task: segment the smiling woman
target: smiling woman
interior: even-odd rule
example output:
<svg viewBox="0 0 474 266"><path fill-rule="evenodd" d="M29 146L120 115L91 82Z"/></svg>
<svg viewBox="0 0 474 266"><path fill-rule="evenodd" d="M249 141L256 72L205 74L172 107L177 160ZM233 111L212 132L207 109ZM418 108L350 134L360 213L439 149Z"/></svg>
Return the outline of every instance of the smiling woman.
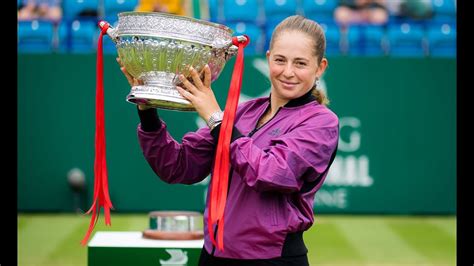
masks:
<svg viewBox="0 0 474 266"><path fill-rule="evenodd" d="M328 63L325 57L325 39L323 30L316 22L300 16L292 16L285 19L276 27L267 56L272 86L270 95L245 102L237 107L234 124L228 125L225 118L234 114L222 112L211 87L209 66L205 66L202 79L195 69L190 69L192 83L181 76L182 88L178 89L182 96L191 102L202 119L206 121L209 126L186 134L180 144L171 136L164 121L159 118L156 109L138 106L140 122L137 130L141 148L149 165L162 180L168 183L194 184L200 182L212 172L211 188L206 200L212 203L215 196L223 200L218 208L207 205L204 214L204 246L201 253L199 265L296 265L300 266L309 265L307 254L308 250L303 240L303 233L311 227L314 221L313 210L315 194L323 184L336 153L339 135L338 117L326 105L327 99L316 87L317 81L325 71ZM229 178L217 196L214 192L216 169L222 169L230 166ZM219 140L230 137L229 155L218 163ZM207 219L224 208L224 217L216 221ZM131 85L141 81L131 79L126 69L122 66L122 70ZM232 136L222 134L221 128L232 129Z"/></svg>

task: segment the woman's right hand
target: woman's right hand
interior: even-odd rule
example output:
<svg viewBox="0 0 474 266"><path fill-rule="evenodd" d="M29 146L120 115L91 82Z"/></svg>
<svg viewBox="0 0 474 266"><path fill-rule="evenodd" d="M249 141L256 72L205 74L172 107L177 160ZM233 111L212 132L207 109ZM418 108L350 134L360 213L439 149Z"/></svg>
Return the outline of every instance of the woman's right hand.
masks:
<svg viewBox="0 0 474 266"><path fill-rule="evenodd" d="M142 85L144 84L142 80L137 79L131 76L131 75L126 69L122 63L119 57L116 58L122 72L125 76L131 87L135 86ZM147 106L142 104L138 104L138 106L139 110L143 110L141 111L151 108Z"/></svg>

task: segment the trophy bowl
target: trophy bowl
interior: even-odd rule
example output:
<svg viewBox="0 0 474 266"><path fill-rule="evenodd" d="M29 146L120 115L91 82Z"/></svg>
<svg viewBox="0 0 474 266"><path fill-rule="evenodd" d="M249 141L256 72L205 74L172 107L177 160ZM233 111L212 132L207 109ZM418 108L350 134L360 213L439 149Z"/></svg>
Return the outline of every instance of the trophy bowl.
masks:
<svg viewBox="0 0 474 266"><path fill-rule="evenodd" d="M211 69L211 81L216 80L222 71L227 61L237 53L238 48L232 42L232 30L223 25L193 18L157 12L123 12L118 14L118 24L114 27L108 26L107 34L115 44L119 58L126 69L133 77L143 81L143 85L133 86L126 99L129 103L142 104L150 107L183 111L196 111L191 103L180 95L175 86L182 85L178 77L181 73L192 82L189 68L193 67L199 74L207 63ZM102 28L108 22L102 21L98 24ZM244 36L236 36L240 41Z"/></svg>
<svg viewBox="0 0 474 266"><path fill-rule="evenodd" d="M202 214L197 212L185 211L154 211L149 213L149 229L143 231L143 237L150 239L173 240L189 240L202 239L204 235L202 227Z"/></svg>

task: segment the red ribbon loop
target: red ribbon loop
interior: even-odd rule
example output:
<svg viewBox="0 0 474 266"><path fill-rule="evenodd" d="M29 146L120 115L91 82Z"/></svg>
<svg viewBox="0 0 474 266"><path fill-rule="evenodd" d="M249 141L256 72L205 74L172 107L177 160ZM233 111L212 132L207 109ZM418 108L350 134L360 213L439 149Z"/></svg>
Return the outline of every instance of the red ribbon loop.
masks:
<svg viewBox="0 0 474 266"><path fill-rule="evenodd" d="M103 69L103 58L102 39L110 25L111 24L100 22L99 25L101 32L98 40L96 69L96 120L95 143L94 180L94 197L92 207L85 213L88 214L92 212L92 215L87 233L81 242L82 245L86 245L90 236L90 235L96 224L102 207L104 208L105 221L106 225L111 225L110 210L113 206L110 199L109 194L107 173L106 156L105 130L104 107Z"/></svg>
<svg viewBox="0 0 474 266"><path fill-rule="evenodd" d="M232 37L232 41L233 45L237 46L238 47L240 46L238 45L243 45L244 48L249 44L250 40L250 39L247 34L246 36L245 34L242 36L245 36L245 40L239 41L239 36L236 36Z"/></svg>
<svg viewBox="0 0 474 266"><path fill-rule="evenodd" d="M238 47L238 51L229 89L228 96L224 112L224 115L219 134L219 138L216 150L215 160L210 189L211 189L208 210L208 232L213 245L223 252L224 248L224 211L227 199L230 165L230 141L237 107L240 94L244 62L244 48L251 41L247 35L243 35L247 38L243 41L239 41L237 37L232 38L232 43ZM214 235L214 224L217 224L217 242Z"/></svg>

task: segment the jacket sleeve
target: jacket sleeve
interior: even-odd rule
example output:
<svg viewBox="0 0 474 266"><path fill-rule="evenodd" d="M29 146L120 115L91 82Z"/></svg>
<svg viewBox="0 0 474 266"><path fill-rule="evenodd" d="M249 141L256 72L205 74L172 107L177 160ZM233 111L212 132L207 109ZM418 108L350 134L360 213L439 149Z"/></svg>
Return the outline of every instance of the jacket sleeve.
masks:
<svg viewBox="0 0 474 266"><path fill-rule="evenodd" d="M144 131L139 123L137 131L140 146L145 158L155 173L164 181L168 183L172 183L193 184L201 181L209 175L214 158L215 148L214 140L210 133L208 128L202 128L195 132L191 132L184 135L181 144L174 140L166 129L167 127L164 121L160 121L158 129L154 131Z"/></svg>
<svg viewBox="0 0 474 266"><path fill-rule="evenodd" d="M259 191L278 191L290 193L300 191L305 181L313 181L327 169L332 153L336 150L339 134L338 118L332 115L317 123L310 121L302 124L285 134L273 139L269 146L261 148L255 145L250 137L242 137L234 141L231 145L231 162L235 171L247 185L254 188Z"/></svg>

